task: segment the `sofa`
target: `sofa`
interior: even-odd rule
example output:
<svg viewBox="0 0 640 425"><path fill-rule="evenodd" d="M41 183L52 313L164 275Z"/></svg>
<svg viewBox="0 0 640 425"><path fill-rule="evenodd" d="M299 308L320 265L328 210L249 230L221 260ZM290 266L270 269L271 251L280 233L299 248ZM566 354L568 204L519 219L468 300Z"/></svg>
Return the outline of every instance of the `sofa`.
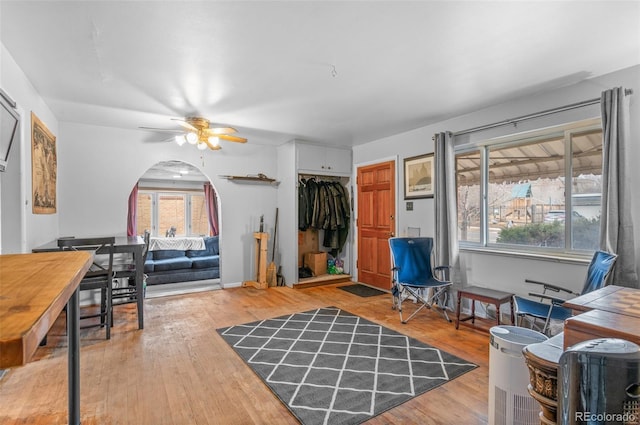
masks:
<svg viewBox="0 0 640 425"><path fill-rule="evenodd" d="M205 246L205 250L178 250L174 249L154 250L150 250L147 254L144 270L147 285L151 285L219 278L219 236L203 237Z"/></svg>

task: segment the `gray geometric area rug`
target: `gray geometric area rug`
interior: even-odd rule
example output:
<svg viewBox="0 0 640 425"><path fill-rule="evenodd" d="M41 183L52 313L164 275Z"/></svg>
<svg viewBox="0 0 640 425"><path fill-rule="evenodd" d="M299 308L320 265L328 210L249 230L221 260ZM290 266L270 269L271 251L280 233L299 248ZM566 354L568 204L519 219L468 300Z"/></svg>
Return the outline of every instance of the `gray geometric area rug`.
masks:
<svg viewBox="0 0 640 425"><path fill-rule="evenodd" d="M359 424L471 370L478 366L436 348L335 307L317 309L220 329L216 330L222 337L304 425L329 424Z"/></svg>

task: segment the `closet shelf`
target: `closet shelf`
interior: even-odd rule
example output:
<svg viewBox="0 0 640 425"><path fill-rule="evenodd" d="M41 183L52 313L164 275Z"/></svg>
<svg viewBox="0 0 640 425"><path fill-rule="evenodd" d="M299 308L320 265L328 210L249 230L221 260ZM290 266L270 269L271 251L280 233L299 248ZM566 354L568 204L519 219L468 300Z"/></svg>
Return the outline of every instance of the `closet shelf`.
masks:
<svg viewBox="0 0 640 425"><path fill-rule="evenodd" d="M279 185L279 182L272 178L270 178L260 172L259 174L255 175L238 176L230 175L220 175L221 178L227 179L236 182L259 183L263 183Z"/></svg>

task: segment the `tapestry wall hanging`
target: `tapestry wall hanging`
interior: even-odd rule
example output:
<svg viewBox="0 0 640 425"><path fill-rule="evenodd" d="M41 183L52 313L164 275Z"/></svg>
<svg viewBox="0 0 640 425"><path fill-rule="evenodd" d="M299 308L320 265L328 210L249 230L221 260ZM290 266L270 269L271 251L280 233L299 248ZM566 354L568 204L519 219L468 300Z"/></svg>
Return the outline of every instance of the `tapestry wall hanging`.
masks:
<svg viewBox="0 0 640 425"><path fill-rule="evenodd" d="M32 133L31 155L32 163L32 210L34 214L54 214L57 210L57 161L56 138L36 115L32 111L31 115Z"/></svg>

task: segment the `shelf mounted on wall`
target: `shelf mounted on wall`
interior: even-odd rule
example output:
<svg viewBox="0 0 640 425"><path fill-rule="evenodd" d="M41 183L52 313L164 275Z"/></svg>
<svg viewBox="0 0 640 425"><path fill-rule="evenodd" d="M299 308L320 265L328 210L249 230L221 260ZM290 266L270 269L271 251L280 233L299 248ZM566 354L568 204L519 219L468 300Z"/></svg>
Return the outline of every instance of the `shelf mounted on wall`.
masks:
<svg viewBox="0 0 640 425"><path fill-rule="evenodd" d="M220 175L220 177L226 179L230 180L234 182L251 183L264 183L277 185L280 183L274 179L267 176L264 174L260 173L256 175L237 176L229 175Z"/></svg>

